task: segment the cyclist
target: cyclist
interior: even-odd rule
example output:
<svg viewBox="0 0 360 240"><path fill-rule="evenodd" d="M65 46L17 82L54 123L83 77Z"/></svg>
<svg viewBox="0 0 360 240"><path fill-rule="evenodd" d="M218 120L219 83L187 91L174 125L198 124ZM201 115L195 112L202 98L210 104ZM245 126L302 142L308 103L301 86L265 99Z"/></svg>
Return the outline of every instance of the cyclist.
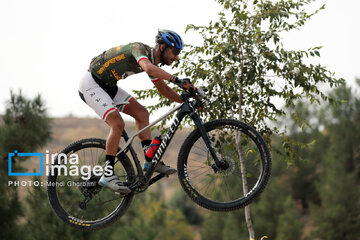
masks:
<svg viewBox="0 0 360 240"><path fill-rule="evenodd" d="M179 84L188 89L194 86L184 79L183 80L161 69L158 65L170 65L175 61L179 60L179 54L183 48L183 43L181 37L173 31L167 30L159 30L155 38L156 44L154 49L142 43L136 42L111 48L98 56L92 59L89 69L80 83L79 92L81 98L88 105L110 126L110 132L106 144L106 163L113 171L115 158L123 129L125 124L119 112L132 116L135 120L136 129L140 130L149 124L149 113L137 100L121 88L117 86L117 81L125 78L130 75L142 72L146 72L157 89L162 95L170 100L180 103L182 102L180 95L167 85L164 80ZM121 193L127 193L130 191L114 173L113 174L103 175L99 181L100 184ZM150 128L138 135L145 153L151 142L151 135ZM176 173L176 169L167 166L161 161L154 171L167 175ZM151 159L145 156L145 160L143 166L143 170L147 170Z"/></svg>

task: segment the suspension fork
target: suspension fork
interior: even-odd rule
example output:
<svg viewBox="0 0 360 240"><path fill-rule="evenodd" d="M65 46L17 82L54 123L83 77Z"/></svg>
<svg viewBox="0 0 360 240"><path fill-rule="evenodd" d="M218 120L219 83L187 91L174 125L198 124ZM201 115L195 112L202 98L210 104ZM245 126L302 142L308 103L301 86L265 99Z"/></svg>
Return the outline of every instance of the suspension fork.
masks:
<svg viewBox="0 0 360 240"><path fill-rule="evenodd" d="M204 141L209 151L215 162L216 163L212 165L213 170L216 172L220 169L224 170L224 169L228 168L228 164L224 161L220 160L217 155L216 151L212 144L210 140L210 138L204 127L203 123L200 117L196 112L193 112L189 114L192 119L199 130Z"/></svg>

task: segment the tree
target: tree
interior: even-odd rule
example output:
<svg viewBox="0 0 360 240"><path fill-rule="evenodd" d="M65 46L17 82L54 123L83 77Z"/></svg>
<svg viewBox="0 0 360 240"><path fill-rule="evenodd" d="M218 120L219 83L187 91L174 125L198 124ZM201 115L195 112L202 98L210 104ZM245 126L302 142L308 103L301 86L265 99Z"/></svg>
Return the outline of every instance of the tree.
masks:
<svg viewBox="0 0 360 240"><path fill-rule="evenodd" d="M240 237L242 233L241 232L242 229L240 228L239 227L238 221L235 215L236 214L233 214L229 213L225 220L224 225L224 227L222 231L222 240L237 240L242 238Z"/></svg>
<svg viewBox="0 0 360 240"><path fill-rule="evenodd" d="M360 150L360 139L358 134L360 114L359 108L360 100L357 93L349 87L343 86L332 92L333 96L342 99L344 102L337 107L330 106L325 109L326 117L322 118L322 123L324 127L325 136L329 145L321 149L323 166L321 170L320 180L317 183L317 187L321 201L321 205L312 205L312 216L314 228L313 233L314 236L322 239L357 239L360 234L360 194L358 182L359 178L360 159L358 154ZM359 87L360 81L357 80Z"/></svg>
<svg viewBox="0 0 360 240"><path fill-rule="evenodd" d="M16 188L11 187L7 186L9 178L7 176L7 172L5 171L7 168L6 162L2 160L0 163L0 193L1 191L0 198L0 239L12 239L16 240L18 239L22 239L22 229L18 222L18 221L23 215L23 209L21 204L18 198L18 193Z"/></svg>
<svg viewBox="0 0 360 240"><path fill-rule="evenodd" d="M182 189L178 189L175 193L171 199L169 203L171 207L179 209L183 214L186 218L187 222L192 225L199 225L202 223L203 219L202 215L200 214L193 201L190 200L186 195Z"/></svg>
<svg viewBox="0 0 360 240"><path fill-rule="evenodd" d="M325 159L327 167L318 185L321 199L321 206L313 205L311 210L314 228L313 233L314 237L322 239L357 239L360 234L360 192L355 180L356 176L354 173L350 174L346 173L344 165L344 159L339 159L333 154L333 150L330 150Z"/></svg>
<svg viewBox="0 0 360 240"><path fill-rule="evenodd" d="M277 235L277 229L279 221L279 217L284 213L284 203L289 193L283 188L282 184L284 176L280 175L281 176L273 176L270 180L267 187L267 191L264 191L261 196L257 203L253 205L252 211L254 218L254 225L256 233L260 236L267 236L271 239L275 239Z"/></svg>
<svg viewBox="0 0 360 240"><path fill-rule="evenodd" d="M117 230L117 234L112 234L113 239L130 240L151 240L156 239L173 240L189 240L194 238L194 235L191 229L190 225L188 225L184 216L179 209L169 207L161 198L158 192L150 192L151 193L137 195L131 207L123 217L119 219L119 226Z"/></svg>
<svg viewBox="0 0 360 240"><path fill-rule="evenodd" d="M290 119L284 119L283 121L287 124L289 131L289 136L297 142L303 143L303 144L295 148L293 158L295 159L291 162L291 166L286 170L288 181L284 184L289 190L294 200L300 201L303 213L309 212L309 203L319 203L318 191L317 190L315 184L318 179L317 169L322 160L322 155L318 154L321 151L328 146L327 138L323 136L319 129L320 128L319 113L321 111L318 107L313 105L309 108L309 103L300 100L295 106L295 109L288 110L290 111L295 112L304 124L300 128L298 123Z"/></svg>
<svg viewBox="0 0 360 240"><path fill-rule="evenodd" d="M252 0L216 0L224 8L219 14L219 19L206 26L187 25L187 30L197 31L201 36L204 43L200 46L190 46L190 50L184 53L180 73L192 78L198 86L206 86L211 104L207 106L207 111L202 112L202 117L207 120L222 118L236 118L255 126L266 138L270 143L270 136L275 133L282 136L283 146L289 161L292 155L294 142L289 139L285 133L268 124L268 120L276 121L281 115L285 114L281 107L274 105L274 98L283 99L287 107L293 106L295 101L305 97L313 103L321 100L336 102L320 90L319 86L324 83L332 87L340 84L344 80L335 78L332 72L319 64L309 64L306 58L320 56L320 47L311 48L305 51L286 50L279 38L281 33L301 28L311 17L325 6L312 13L306 12L306 6L315 0L284 1ZM250 238L255 238L250 215L250 211L247 206L245 209ZM153 91L137 91L139 99L157 96L155 88ZM169 105L169 101L162 99L157 104L152 106L151 111ZM246 194L246 179L243 179L243 189ZM292 114L293 119L298 120L296 114Z"/></svg>
<svg viewBox="0 0 360 240"><path fill-rule="evenodd" d="M284 203L284 213L279 216L279 220L277 228L277 235L276 239L279 240L285 240L289 239L290 236L292 240L296 240L301 239L303 225L300 219L301 215L300 211L299 210L296 206L291 196L288 196L285 202Z"/></svg>
<svg viewBox="0 0 360 240"><path fill-rule="evenodd" d="M16 181L16 177L9 177L7 173L7 154L16 150L20 152L33 152L45 144L50 137L50 122L47 116L43 101L40 96L32 100L27 100L22 94L20 90L18 94L14 94L11 90L10 95L10 100L7 104L6 108L6 112L3 118L3 123L0 127L0 154L1 158L0 167L0 190L1 194L0 199L0 214L1 218L0 225L0 239L24 239L23 229L18 220L23 216L24 209L18 198L18 193L16 187L7 186L8 180ZM13 166L14 170L19 169L18 163L14 162ZM23 157L21 160L25 160Z"/></svg>
<svg viewBox="0 0 360 240"><path fill-rule="evenodd" d="M346 172L350 173L354 171L358 181L360 178L360 156L358 153L360 150L360 135L355 133L360 132L360 100L359 96L360 86L360 79L356 79L357 86L352 88L344 85L334 90L330 95L334 98L342 99L342 103L336 106L328 106L322 117L322 124L337 137L330 137L331 143L337 147L337 157L344 159Z"/></svg>
<svg viewBox="0 0 360 240"><path fill-rule="evenodd" d="M0 142L2 143L0 146L0 152L6 154L15 150L22 152L33 152L41 147L50 139L51 133L50 119L47 116L43 101L39 95L32 100L29 100L24 97L21 91L16 95L10 90L10 101L8 101L6 111L3 120L4 124L0 128ZM25 158L21 158L21 160L25 160Z"/></svg>
<svg viewBox="0 0 360 240"><path fill-rule="evenodd" d="M207 215L204 219L201 230L201 237L202 239L215 240L222 240L224 235L225 223L228 223L227 218L229 217L229 213L223 214L225 213L211 212L207 214ZM226 226L228 232L230 226ZM234 219L233 217L230 218Z"/></svg>

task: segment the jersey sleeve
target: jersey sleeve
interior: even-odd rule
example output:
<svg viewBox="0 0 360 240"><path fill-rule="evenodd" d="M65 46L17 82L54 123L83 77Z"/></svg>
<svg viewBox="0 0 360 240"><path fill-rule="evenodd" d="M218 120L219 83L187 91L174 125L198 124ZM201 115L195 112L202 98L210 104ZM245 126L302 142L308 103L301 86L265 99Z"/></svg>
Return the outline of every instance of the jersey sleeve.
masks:
<svg viewBox="0 0 360 240"><path fill-rule="evenodd" d="M146 59L150 61L150 53L143 44L139 43L133 43L132 46L132 54L138 63L142 60ZM159 81L163 79L152 77L154 76L148 75L150 79L153 83Z"/></svg>
<svg viewBox="0 0 360 240"><path fill-rule="evenodd" d="M140 43L133 43L132 46L132 54L136 60L137 64L138 63L142 60L147 59L150 61L149 56L149 54L144 45Z"/></svg>
<svg viewBox="0 0 360 240"><path fill-rule="evenodd" d="M160 81L163 79L152 77L154 76L148 75L150 79L153 83L156 82Z"/></svg>

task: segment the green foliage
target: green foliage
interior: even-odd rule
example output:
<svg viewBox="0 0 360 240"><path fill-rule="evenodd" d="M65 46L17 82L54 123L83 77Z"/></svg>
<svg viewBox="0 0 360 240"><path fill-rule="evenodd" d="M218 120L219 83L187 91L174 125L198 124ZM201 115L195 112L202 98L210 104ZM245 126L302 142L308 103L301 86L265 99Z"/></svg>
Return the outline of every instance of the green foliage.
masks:
<svg viewBox="0 0 360 240"><path fill-rule="evenodd" d="M187 221L188 224L194 225L198 225L202 224L203 218L196 207L193 201L191 201L189 197L186 195L182 189L179 189L173 196L169 203L171 207L179 209L185 217Z"/></svg>
<svg viewBox="0 0 360 240"><path fill-rule="evenodd" d="M152 192L148 195L138 195L128 212L120 219L118 226L118 233L112 234L113 239L130 240L151 240L155 239L174 240L190 240L194 238L192 230L186 222L186 219L179 209L168 206L164 201L160 199L160 194Z"/></svg>
<svg viewBox="0 0 360 240"><path fill-rule="evenodd" d="M270 181L265 191L261 195L260 199L254 204L252 204L252 213L254 221L255 231L259 236L267 236L271 239L275 239L277 235L277 227L279 222L279 218L284 212L284 203L289 193L286 189L283 188L282 183L280 176L270 178Z"/></svg>
<svg viewBox="0 0 360 240"><path fill-rule="evenodd" d="M284 205L286 199L290 194L289 190L283 186L284 172L286 168L286 163L283 161L276 161L274 164L274 173L269 182L264 192L260 195L259 199L250 205L252 217L257 239L261 236L267 236L271 239L275 239L277 235L277 229L279 222L279 217L285 214ZM245 221L244 220L244 212L241 210L233 212L225 213L209 212L204 219L202 226L201 233L202 239L216 240L233 239L244 239L248 238ZM238 192L238 188L241 188L241 185L235 183L231 185L235 192Z"/></svg>
<svg viewBox="0 0 360 240"><path fill-rule="evenodd" d="M0 142L2 143L0 146L0 152L6 154L15 150L22 152L33 152L36 150L49 140L51 135L50 128L50 121L47 116L43 101L39 95L34 100L29 100L24 97L21 91L17 94L10 91L10 99L7 104L5 115L3 117L4 124L0 126Z"/></svg>
<svg viewBox="0 0 360 240"><path fill-rule="evenodd" d="M322 123L333 133L329 137L329 144L336 147L336 157L339 158L344 159L345 168L348 173L354 172L357 176L357 180L360 180L360 155L358 154L360 150L359 141L360 143L360 134L355 134L360 132L360 109L359 88L354 88L358 90L356 93L351 87L341 86L332 93L332 97L340 99L344 102L336 107L329 106L326 111L330 117L323 116ZM358 87L360 87L360 81L358 78Z"/></svg>
<svg viewBox="0 0 360 240"><path fill-rule="evenodd" d="M210 212L210 214L209 212L204 220L201 230L201 235L202 239L215 240L222 240L224 236L226 237L232 235L232 237L239 231L239 227L238 220L233 216L229 216L233 213L224 213Z"/></svg>
<svg viewBox="0 0 360 240"><path fill-rule="evenodd" d="M315 184L318 179L317 168L320 165L315 156L314 158L308 157L304 160L296 161L293 167L289 168L287 172L288 176L288 181L286 185L291 191L292 197L298 200L301 204L302 209L306 212L309 208L309 203L319 203L319 195ZM318 155L312 151L307 155ZM301 151L304 152L309 151L309 149Z"/></svg>
<svg viewBox="0 0 360 240"><path fill-rule="evenodd" d="M308 99L311 103L322 101L337 102L322 92L319 86L325 83L331 87L340 85L345 80L335 78L333 73L319 64L308 63L311 58L320 56L320 47L314 47L307 50L286 50L280 39L281 33L299 29L315 14L325 6L312 13L307 12L305 7L314 0L285 1L231 0L216 0L224 9L220 12L218 20L212 21L206 26L188 25L186 31L193 30L200 34L203 40L202 46L189 45L190 49L183 54L183 63L175 65L180 67L180 73L191 78L197 87L205 87L209 90L207 94L210 103L201 114L204 121L223 118L238 119L254 126L265 138L270 144L272 135L276 134L280 136L282 145L277 153L283 153L287 161L291 163L299 156L295 152L296 147L307 148L315 142L301 143L289 137L285 131L281 131L269 123L271 121L279 121L280 117L286 114L282 108L274 104L275 98L283 101L287 107L293 107L297 100L304 98ZM159 96L155 89L136 92L139 99L152 98ZM311 125L307 122L302 120L295 112L290 115L305 131ZM162 107L173 105L167 100L160 98L156 105L150 106L151 112ZM275 236L276 224L274 229L269 227L270 235ZM249 232L252 237L252 226L248 226ZM211 224L210 219L203 224Z"/></svg>
<svg viewBox="0 0 360 240"><path fill-rule="evenodd" d="M355 174L347 174L344 165L343 159L339 159L335 158L331 149L330 152L327 156L327 167L318 185L321 198L321 206L313 205L312 210L313 215L312 216L314 225L313 236L323 239L356 239L360 234L360 195L359 186L356 185Z"/></svg>
<svg viewBox="0 0 360 240"><path fill-rule="evenodd" d="M283 206L284 212L279 217L279 222L277 228L277 235L276 239L279 240L288 240L290 235L292 240L296 240L301 239L303 224L300 219L301 215L300 211L299 210L296 206L291 196L288 196Z"/></svg>
<svg viewBox="0 0 360 240"><path fill-rule="evenodd" d="M358 153L360 150L360 139L356 133L359 128L359 96L357 92L359 88L350 88L343 85L331 92L330 97L340 100L338 105L322 105L320 109L306 109L304 104L298 104L296 110L308 121L313 122L312 127L305 132L300 132L295 130L295 126L292 127L292 138L305 142L316 138L316 142L309 148L305 149L296 149L297 153L302 156L302 160L294 161L294 166L288 171L289 179L287 188L291 189L291 194L293 198L302 203L302 212L306 215L311 214L312 222L312 238L327 239L356 239L359 234L358 230L360 222L359 216L360 210L359 186L357 183L359 179L359 167L360 161Z"/></svg>
<svg viewBox="0 0 360 240"><path fill-rule="evenodd" d="M356 239L360 234L360 194L358 182L359 178L360 159L358 154L360 150L360 139L358 134L356 134L359 129L360 105L360 100L357 93L350 88L343 86L333 92L334 97L341 98L343 103L336 107L330 106L324 110L327 115L320 119L326 130L324 138L327 138L327 146L322 149L323 160L324 165L320 170L320 179L317 186L321 200L320 206L313 204L311 209L313 222L314 223L313 236L323 239Z"/></svg>
<svg viewBox="0 0 360 240"><path fill-rule="evenodd" d="M186 219L179 209L167 206L165 202L160 199L158 192L151 192L148 194L138 195L127 213L112 225L104 229L93 232L86 232L75 229L62 222L55 214L50 207L47 198L46 189L42 187L33 187L26 197L27 209L26 215L27 221L25 229L28 234L28 239L53 239L55 235L57 239L75 239L98 240L102 239L131 240L141 239L142 240L164 239L186 240L192 240L194 237L191 227L186 223ZM35 178L34 180L40 180Z"/></svg>
<svg viewBox="0 0 360 240"><path fill-rule="evenodd" d="M20 223L20 219L24 218L24 207L19 200L17 187L7 186L9 180L16 181L17 177L8 177L7 170L8 161L7 154L16 150L20 152L33 152L46 143L50 136L50 123L47 117L43 102L39 96L33 100L27 100L20 91L17 95L10 91L10 100L7 105L6 112L3 118L3 123L0 127L0 154L1 158L0 167L0 190L1 194L0 199L0 214L1 218L0 225L0 239L26 239L23 231L23 227ZM14 161L13 168L19 168L18 164Z"/></svg>
<svg viewBox="0 0 360 240"><path fill-rule="evenodd" d="M299 142L309 142L315 140L312 144L304 148L298 147L294 148L295 153L301 157L288 166L281 161L283 154L278 155L275 151L281 143L281 137L273 138L273 171L269 184L258 201L251 205L255 228L257 235L265 235L272 239L286 239L290 236L295 240L296 236L324 239L356 239L360 223L359 214L359 164L360 140L357 133L359 126L359 88L341 86L330 93L331 97L341 100L339 105L324 104L316 108L310 107L304 102L295 105L295 110L299 117L313 125L305 131L299 131L299 125L295 120L285 119L290 131L289 137ZM306 229L312 229L312 236L303 236L303 225L299 218L306 221ZM296 203L295 207L291 207L289 198L294 200L292 204ZM290 231L294 231L293 235L285 233ZM311 225L308 220L311 215ZM287 226L285 222L292 222Z"/></svg>
<svg viewBox="0 0 360 240"><path fill-rule="evenodd" d="M1 159L0 166L0 227L0 239L23 239L22 236L23 231L20 225L19 225L18 221L23 215L23 209L21 204L18 198L18 193L16 188L10 187L6 184L8 184L9 177L7 177L7 162ZM11 180L16 180L16 178L12 177Z"/></svg>
<svg viewBox="0 0 360 240"><path fill-rule="evenodd" d="M198 87L207 87L210 101L202 115L204 119L237 118L255 126L270 140L270 135L274 133L280 134L280 130L269 125L269 120L277 121L279 117L285 114L282 106L275 106L274 99L283 100L287 107L293 106L296 101L302 98L307 98L312 103L322 100L336 102L320 90L320 85L337 86L345 80L335 78L333 73L319 64L312 64L310 60L320 56L320 47L315 47L305 50L289 50L284 47L281 41L281 33L299 29L315 14L325 6L312 13L307 13L306 8L313 0L283 1L216 0L224 8L219 14L219 18L205 26L188 25L186 31L193 30L201 35L203 42L201 46L188 45L188 51L183 51L182 62L175 65L180 67L180 73L192 79ZM153 98L159 95L155 89L137 92L138 99ZM154 110L171 105L168 100L162 98L149 108ZM284 144L288 143L290 139L284 138ZM283 148L291 152L293 148ZM289 155L286 159L290 159L293 155Z"/></svg>
<svg viewBox="0 0 360 240"><path fill-rule="evenodd" d="M225 220L224 224L224 228L222 230L222 238L220 239L227 240L236 240L240 239L242 235L241 231L242 229L238 219L236 218L235 214L229 214Z"/></svg>

